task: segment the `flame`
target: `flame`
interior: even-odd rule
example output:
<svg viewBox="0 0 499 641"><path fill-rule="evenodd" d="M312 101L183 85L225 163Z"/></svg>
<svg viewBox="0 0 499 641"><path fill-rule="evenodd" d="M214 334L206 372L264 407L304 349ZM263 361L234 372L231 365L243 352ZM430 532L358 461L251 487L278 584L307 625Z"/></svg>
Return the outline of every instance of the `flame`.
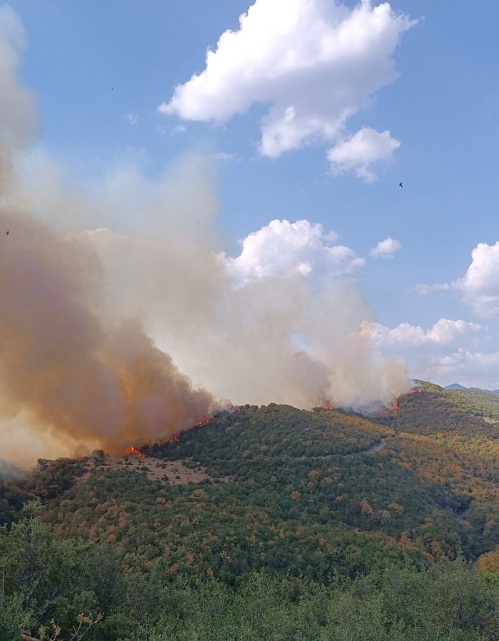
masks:
<svg viewBox="0 0 499 641"><path fill-rule="evenodd" d="M136 456L139 458L144 458L144 454L137 448L133 445L131 445L131 446L124 450L123 454L127 456Z"/></svg>
<svg viewBox="0 0 499 641"><path fill-rule="evenodd" d="M206 425L211 421L213 417L209 417L201 420L196 423L195 426L202 426Z"/></svg>
<svg viewBox="0 0 499 641"><path fill-rule="evenodd" d="M179 439L179 434L175 434L166 442L171 443L175 443L179 442L180 438Z"/></svg>
<svg viewBox="0 0 499 641"><path fill-rule="evenodd" d="M323 408L327 410L333 410L334 408L332 404L328 402L323 405Z"/></svg>

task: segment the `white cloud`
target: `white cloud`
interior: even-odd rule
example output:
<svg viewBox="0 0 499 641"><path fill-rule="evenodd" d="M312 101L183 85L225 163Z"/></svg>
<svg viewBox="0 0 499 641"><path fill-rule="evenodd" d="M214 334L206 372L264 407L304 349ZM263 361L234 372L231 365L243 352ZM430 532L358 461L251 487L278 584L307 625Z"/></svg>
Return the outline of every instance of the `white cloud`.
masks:
<svg viewBox="0 0 499 641"><path fill-rule="evenodd" d="M388 2L373 6L369 0L364 0L351 10L337 0L256 0L246 14L241 15L239 30L223 32L215 50L208 50L205 69L184 84L177 86L171 99L159 107L160 112L189 120L224 122L235 115L244 113L256 102L269 104L270 108L261 124L260 153L275 158L284 152L317 140L334 141L341 137L347 119L370 101L380 88L391 83L397 76L392 57L403 33L416 24L406 16L393 11ZM386 156L388 147L399 144L384 132L382 155ZM365 162L357 171L369 172Z"/></svg>
<svg viewBox="0 0 499 641"><path fill-rule="evenodd" d="M339 174L352 171L359 177L370 183L377 178L372 170L372 165L381 162L386 162L392 159L394 151L400 147L400 142L392 137L388 130L380 133L370 128L363 128L347 140L341 142L329 150L327 156L334 174Z"/></svg>
<svg viewBox="0 0 499 641"><path fill-rule="evenodd" d="M468 387L477 387L492 390L499 388L499 352L476 352L461 348L451 353L443 356L438 356L428 361L418 377L437 382L444 385L456 382Z"/></svg>
<svg viewBox="0 0 499 641"><path fill-rule="evenodd" d="M421 295L427 295L435 292L442 291L448 291L454 289L453 285L447 283L431 285L421 283L410 289L409 291L413 291Z"/></svg>
<svg viewBox="0 0 499 641"><path fill-rule="evenodd" d="M485 316L496 315L499 311L499 241L492 245L484 243L480 243L472 250L472 261L463 277L454 283L455 288L461 291L465 302L471 306L478 315Z"/></svg>
<svg viewBox="0 0 499 641"><path fill-rule="evenodd" d="M377 244L371 251L371 255L376 258L392 258L395 253L401 248L400 242L390 237L388 237Z"/></svg>
<svg viewBox="0 0 499 641"><path fill-rule="evenodd" d="M389 328L374 322L363 322L360 335L372 341L377 351L385 357L397 356L406 362L412 377L430 381L442 385L446 385L456 382L466 386L473 386L485 389L499 389L499 355L487 328L482 325L462 320L453 320L444 318L439 320L427 329L405 323L393 328ZM489 351L492 344L493 351Z"/></svg>
<svg viewBox="0 0 499 641"><path fill-rule="evenodd" d="M413 290L420 294L426 294L438 291L456 291L460 293L464 302L471 307L476 314L483 317L496 316L499 312L499 241L492 245L485 243L479 243L471 252L471 263L463 277L452 282L432 285L424 284L417 285Z"/></svg>
<svg viewBox="0 0 499 641"><path fill-rule="evenodd" d="M250 234L241 242L242 248L241 254L236 258L227 258L227 265L230 272L237 280L244 282L275 276L285 276L299 273L305 276L315 274L335 276L354 273L363 267L365 263L364 259L357 257L354 251L346 246L333 244L337 237L334 233L325 234L321 224L313 224L306 220L301 220L291 223L286 220L273 220L266 226Z"/></svg>
<svg viewBox="0 0 499 641"><path fill-rule="evenodd" d="M423 347L424 345L437 346L448 345L454 343L457 339L467 335L479 333L482 329L481 325L461 320L452 320L443 318L439 320L430 328L426 330L419 326L414 326L407 323L403 323L392 329L388 328L376 323L365 323L363 326L363 332L372 337L379 346Z"/></svg>

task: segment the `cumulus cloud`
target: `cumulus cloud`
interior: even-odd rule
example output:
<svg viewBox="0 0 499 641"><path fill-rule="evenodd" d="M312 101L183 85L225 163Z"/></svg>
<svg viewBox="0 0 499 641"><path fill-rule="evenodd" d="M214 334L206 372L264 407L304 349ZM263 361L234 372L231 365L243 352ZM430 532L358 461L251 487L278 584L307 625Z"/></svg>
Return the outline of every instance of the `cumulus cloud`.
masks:
<svg viewBox="0 0 499 641"><path fill-rule="evenodd" d="M497 315L499 311L499 241L492 245L485 243L479 243L472 251L472 261L464 276L454 283L455 288L462 292L464 301L472 307L478 315L485 316Z"/></svg>
<svg viewBox="0 0 499 641"><path fill-rule="evenodd" d="M322 225L311 223L307 220L301 220L291 223L286 220L273 220L266 226L250 234L241 242L242 248L241 254L236 258L227 258L227 265L230 272L237 280L245 282L270 276L282 276L298 273L304 276L318 272L334 277L347 274L353 274L364 266L365 262L363 258L357 257L354 251L346 246L335 244L337 237L334 233L325 234Z"/></svg>
<svg viewBox="0 0 499 641"><path fill-rule="evenodd" d="M479 324L462 320L453 320L444 318L439 320L427 329L406 323L390 328L374 322L366 322L362 324L361 334L369 337L380 352L386 356L395 355L404 359L412 377L431 381L441 385L458 382L462 385L480 387L486 389L497 389L499 385L499 354L494 343L491 350L491 339L487 327Z"/></svg>
<svg viewBox="0 0 499 641"><path fill-rule="evenodd" d="M368 0L364 0L351 10L337 0L256 0L246 13L241 16L238 30L223 32L214 50L207 50L205 69L184 84L177 86L170 100L159 107L160 112L187 120L224 122L235 115L247 112L253 103L269 104L269 109L261 124L260 153L273 158L314 141L336 141L341 139L347 119L367 104L381 88L391 83L397 77L392 55L403 33L416 24L405 15L395 12L387 2L375 6ZM361 135L334 148L330 159L336 170L351 165L361 176L370 177L369 162L390 157L398 144L387 132L381 133L363 129Z"/></svg>
<svg viewBox="0 0 499 641"><path fill-rule="evenodd" d="M388 130L380 133L370 128L363 128L354 135L329 150L327 156L334 174L353 172L359 177L370 183L377 179L372 169L373 165L391 160L394 151L400 147L400 142L392 137Z"/></svg>
<svg viewBox="0 0 499 641"><path fill-rule="evenodd" d="M426 294L438 291L454 291L461 294L463 302L470 306L477 315L483 317L496 316L499 312L499 241L492 245L485 243L479 243L471 252L471 262L464 276L450 283L434 284L419 284L414 289L417 293Z"/></svg>
<svg viewBox="0 0 499 641"><path fill-rule="evenodd" d="M403 323L392 329L388 328L376 323L365 323L362 330L372 337L379 346L392 346L421 347L426 345L433 346L449 345L465 335L477 334L482 330L482 326L478 324L469 322L462 320L452 320L443 318L437 321L433 326L426 330L419 326L414 326L407 323Z"/></svg>
<svg viewBox="0 0 499 641"><path fill-rule="evenodd" d="M370 252L373 257L378 258L392 258L395 253L401 248L400 242L390 237L388 237L377 244Z"/></svg>

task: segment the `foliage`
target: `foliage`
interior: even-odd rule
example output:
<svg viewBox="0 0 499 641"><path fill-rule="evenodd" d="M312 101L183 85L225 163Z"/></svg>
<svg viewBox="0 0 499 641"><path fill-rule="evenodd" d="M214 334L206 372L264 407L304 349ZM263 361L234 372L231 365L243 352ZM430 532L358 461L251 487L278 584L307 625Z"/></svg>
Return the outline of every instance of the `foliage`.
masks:
<svg viewBox="0 0 499 641"><path fill-rule="evenodd" d="M280 577L270 572L250 572L236 589L219 580L199 576L189 580L177 575L172 577L160 571L159 564L148 574L120 572L112 581L119 586L119 595L110 593L103 597L100 588L101 578L95 571L92 548L82 548L66 542L65 554L72 556L72 564L80 562L84 578L76 579L73 599L63 590L52 592L51 611L39 609L40 593L32 600L12 578L26 570L26 559L19 554L20 546L15 530L4 530L2 556L7 577L0 601L0 640L53 641L57 639L99 641L227 641L235 639L276 641L284 639L300 641L435 641L451 639L458 641L494 641L499 635L499 585L473 569L461 558L454 561L441 560L424 569L410 568L389 568L351 579L335 575L324 585L303 577ZM56 560L61 561L60 541L48 527L36 519L19 522L19 531L29 535L33 548L59 550ZM37 584L45 574L52 576L51 583L59 587L63 576L54 575L50 556L39 554L38 574L33 573L29 582ZM106 614L80 612L75 604L88 600L88 594L94 595L94 606L104 606ZM43 591L46 584L31 592Z"/></svg>
<svg viewBox="0 0 499 641"><path fill-rule="evenodd" d="M247 406L217 415L206 423L180 434L177 441L141 448L158 459L208 471L208 480L176 486L165 480L150 481L144 473L110 468L101 452L92 466L89 459L40 461L35 472L23 479L0 482L0 497L4 527L0 529L0 641L12 641L22 633L38 640L60 631L59 639L85 633L87 641L155 641L259 639L410 641L483 641L497 638L499 580L495 581L499 543L499 473L494 463L498 452L499 432L483 411L455 399L456 394L422 383L419 392L399 398L398 412L369 418L352 412L321 409L309 412L285 406ZM75 618L83 611L92 623L104 612L100 625L74 627Z"/></svg>
<svg viewBox="0 0 499 641"><path fill-rule="evenodd" d="M206 468L212 479L197 484L177 485L147 479L144 475L97 465L83 484L74 482L87 468L85 460L71 463L68 459L41 463L33 479L23 485L40 494L45 505L43 519L54 526L56 534L87 543L105 543L114 546L123 564L132 571L149 571L159 561L168 575L214 576L234 586L248 573L261 569L327 582L333 572L352 577L389 565L426 564L439 557L456 558L462 551L470 561L499 545L497 472L469 449L479 436L450 430L451 418L441 419L450 429L432 433L426 422L422 429L414 423L409 431L407 416L424 414L437 391L422 392L399 398L399 413L388 426L348 412L319 409L311 413L286 406L242 407L238 411L221 413L206 424L180 434L178 441L142 448L159 460L180 460L189 466ZM48 499L42 479L52 488Z"/></svg>

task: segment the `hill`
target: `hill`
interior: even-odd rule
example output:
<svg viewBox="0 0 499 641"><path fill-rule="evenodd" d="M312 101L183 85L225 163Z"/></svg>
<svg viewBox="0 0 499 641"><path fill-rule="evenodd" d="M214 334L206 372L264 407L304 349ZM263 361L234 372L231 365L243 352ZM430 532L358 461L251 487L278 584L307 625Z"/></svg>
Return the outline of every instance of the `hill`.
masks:
<svg viewBox="0 0 499 641"><path fill-rule="evenodd" d="M447 563L451 562L464 582L476 581L462 565L466 560L488 570L494 570L499 542L499 469L496 463L499 450L499 426L495 422L495 408L478 397L420 382L416 392L400 397L393 409L381 409L370 416L334 409L298 410L289 406L243 406L231 412L223 412L169 441L132 449L121 457L110 457L101 452L79 460L40 461L35 471L23 480L4 481L0 486L1 517L8 525L18 520L28 499L41 501L35 520L49 541L68 546L74 558L80 555L92 573L105 566L116 582L143 582L144 595L149 589L201 596L208 603L210 590L219 590L219 598L233 614L242 605L238 600L254 581L271 581L264 590L291 602L300 594L323 594L321 590L340 590L342 595L362 580L368 593L379 596L384 589L374 577L382 575L417 584L420 568L435 568L435 586L445 573L449 582L457 580ZM107 597L98 597L94 582L91 587L96 601L104 599L108 613L117 607L108 587ZM12 532L28 528L32 522L23 520L10 526ZM153 609L156 625L161 618L155 605L146 600L140 607ZM9 531L4 530L4 550L13 545ZM499 592L492 591L493 608L499 603Z"/></svg>
<svg viewBox="0 0 499 641"><path fill-rule="evenodd" d="M444 389L448 390L459 391L468 392L466 391L478 392L488 394L499 395L499 390L484 390L480 388L473 387L467 388L457 383L447 385Z"/></svg>

